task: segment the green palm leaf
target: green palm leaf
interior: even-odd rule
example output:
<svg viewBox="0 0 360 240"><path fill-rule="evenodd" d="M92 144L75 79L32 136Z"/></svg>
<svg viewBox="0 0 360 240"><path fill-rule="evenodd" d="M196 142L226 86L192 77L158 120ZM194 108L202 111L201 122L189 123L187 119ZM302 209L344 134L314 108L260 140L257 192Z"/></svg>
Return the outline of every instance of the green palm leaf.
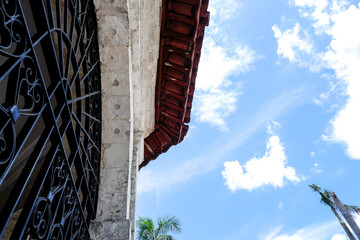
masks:
<svg viewBox="0 0 360 240"><path fill-rule="evenodd" d="M356 206L348 205L344 204L344 206L346 209L347 210L350 212L360 214L360 207Z"/></svg>
<svg viewBox="0 0 360 240"><path fill-rule="evenodd" d="M157 219L157 227L151 218L143 217L139 217L136 222L137 226L137 240L175 240L175 238L168 233L181 233L181 223L179 219L175 216L168 215L164 215Z"/></svg>

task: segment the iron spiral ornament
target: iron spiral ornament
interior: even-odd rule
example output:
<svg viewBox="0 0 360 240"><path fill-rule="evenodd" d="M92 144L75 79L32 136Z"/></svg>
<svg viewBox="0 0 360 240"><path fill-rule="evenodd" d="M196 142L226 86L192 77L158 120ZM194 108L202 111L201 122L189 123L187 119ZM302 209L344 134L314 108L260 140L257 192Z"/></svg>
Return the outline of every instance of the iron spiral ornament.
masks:
<svg viewBox="0 0 360 240"><path fill-rule="evenodd" d="M101 88L96 16L92 0L0 0L0 197L0 238L13 239L89 239L89 225L91 220L95 218L98 192L101 152Z"/></svg>

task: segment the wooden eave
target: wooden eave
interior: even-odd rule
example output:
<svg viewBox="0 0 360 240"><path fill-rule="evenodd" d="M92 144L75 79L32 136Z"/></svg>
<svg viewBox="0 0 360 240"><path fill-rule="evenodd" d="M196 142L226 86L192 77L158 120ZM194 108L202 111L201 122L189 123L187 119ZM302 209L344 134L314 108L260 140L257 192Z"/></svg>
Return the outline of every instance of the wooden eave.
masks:
<svg viewBox="0 0 360 240"><path fill-rule="evenodd" d="M155 125L154 130L144 141L144 161L140 164L139 169L147 165L150 161L155 159L162 153L166 152L170 147L179 143L183 140L188 130L188 122L189 124L196 78L205 28L209 23L210 14L207 10L209 0L163 0L162 7L162 17L160 37L160 52L158 64L155 100Z"/></svg>

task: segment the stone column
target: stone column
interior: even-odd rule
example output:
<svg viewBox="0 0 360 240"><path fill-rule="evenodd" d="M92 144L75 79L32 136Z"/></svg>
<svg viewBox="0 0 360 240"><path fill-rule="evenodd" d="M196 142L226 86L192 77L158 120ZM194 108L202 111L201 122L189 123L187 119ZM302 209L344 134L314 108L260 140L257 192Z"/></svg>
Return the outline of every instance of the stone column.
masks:
<svg viewBox="0 0 360 240"><path fill-rule="evenodd" d="M160 7L163 0L94 0L97 13L99 31L98 31L101 68L102 100L102 161L101 165L97 215L90 227L92 239L107 239L122 240L135 239L135 226L136 184L138 165L143 160L144 146L144 138L152 132L155 124L155 93L157 66L159 51L160 25Z"/></svg>
<svg viewBox="0 0 360 240"><path fill-rule="evenodd" d="M97 214L96 219L91 226L91 234L94 239L107 239L126 240L131 239L131 222L129 221L130 207L131 183L131 172L133 157L133 92L130 67L131 61L129 35L129 14L127 1L121 0L95 0L94 2L97 10L99 46L101 66L102 92L102 156Z"/></svg>

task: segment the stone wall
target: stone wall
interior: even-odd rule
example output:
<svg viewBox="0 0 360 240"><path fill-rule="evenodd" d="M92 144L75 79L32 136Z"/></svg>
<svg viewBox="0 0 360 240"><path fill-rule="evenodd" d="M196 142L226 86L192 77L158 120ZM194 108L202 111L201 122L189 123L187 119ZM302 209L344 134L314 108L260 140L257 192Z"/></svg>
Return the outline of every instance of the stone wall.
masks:
<svg viewBox="0 0 360 240"><path fill-rule="evenodd" d="M101 67L102 101L102 157L97 215L96 220L92 222L91 229L92 239L134 239L135 224L136 184L138 165L143 159L143 139L153 131L155 116L155 89L157 65L159 53L160 19L160 8L162 4L162 0L94 0L98 21L98 33Z"/></svg>

